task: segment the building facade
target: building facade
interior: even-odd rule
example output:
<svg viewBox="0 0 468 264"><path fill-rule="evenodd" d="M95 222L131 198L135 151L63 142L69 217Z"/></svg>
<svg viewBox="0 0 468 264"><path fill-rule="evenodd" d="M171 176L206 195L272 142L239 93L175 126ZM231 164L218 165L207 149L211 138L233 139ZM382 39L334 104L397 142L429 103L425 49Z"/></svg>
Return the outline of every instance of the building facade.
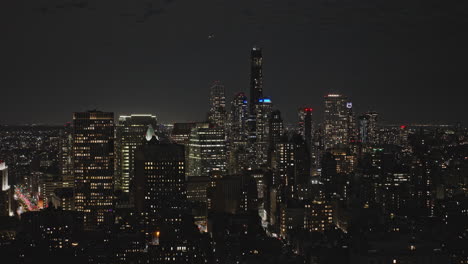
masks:
<svg viewBox="0 0 468 264"><path fill-rule="evenodd" d="M114 179L114 114L110 112L92 111L87 112L80 112L74 113L73 120L73 166L75 181L75 209L80 212L84 213L85 228L89 229L93 229L101 226L111 220L113 205Z"/></svg>

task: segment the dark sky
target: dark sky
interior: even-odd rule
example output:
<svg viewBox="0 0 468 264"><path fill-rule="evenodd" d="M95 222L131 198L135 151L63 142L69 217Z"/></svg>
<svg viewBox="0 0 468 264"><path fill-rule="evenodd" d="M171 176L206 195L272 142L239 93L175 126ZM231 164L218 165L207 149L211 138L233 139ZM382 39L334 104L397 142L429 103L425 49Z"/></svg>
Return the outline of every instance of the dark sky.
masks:
<svg viewBox="0 0 468 264"><path fill-rule="evenodd" d="M209 87L214 80L220 80L226 85L228 101L236 91L247 91L249 83L249 62L250 48L256 44L264 49L264 94L269 95L288 121L295 121L297 108L302 105L314 107L319 114L323 108L323 95L331 91L345 93L354 104L358 112L373 110L380 112L383 120L396 123L423 122L450 123L457 121L467 123L468 73L468 2L459 0L167 0L10 0L1 2L0 11L0 63L2 67L0 79L0 123L60 123L70 120L73 112L96 108L118 114L154 113L162 122L203 120L208 107Z"/></svg>

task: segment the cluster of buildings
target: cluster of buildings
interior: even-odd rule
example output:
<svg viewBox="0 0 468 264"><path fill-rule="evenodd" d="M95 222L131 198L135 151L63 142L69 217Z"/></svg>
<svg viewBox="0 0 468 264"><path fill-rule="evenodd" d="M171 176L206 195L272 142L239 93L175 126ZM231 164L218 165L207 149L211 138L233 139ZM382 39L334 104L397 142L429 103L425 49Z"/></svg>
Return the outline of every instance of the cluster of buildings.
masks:
<svg viewBox="0 0 468 264"><path fill-rule="evenodd" d="M382 125L378 113L370 111L358 115L347 95L333 93L323 97L323 119L319 121L312 106L299 107L297 122L292 126L284 123L280 110L274 107L273 99L264 94L262 50L254 47L251 51L251 67L249 96L240 91L227 103L224 85L216 81L210 88L208 116L205 121L162 125L153 114L123 115L116 118L112 112L93 111L73 113L73 122L45 135L45 143L35 148L34 155L43 157L27 163L28 171L11 175L11 170L20 170L21 153L9 157L14 167L0 161L1 196L0 207L5 224L0 225L0 252L9 251L11 259L19 263L46 256L55 260L82 263L283 263L468 263L468 251L459 245L468 241L468 132L460 126L432 126ZM11 152L0 150L0 154L11 156Z"/></svg>

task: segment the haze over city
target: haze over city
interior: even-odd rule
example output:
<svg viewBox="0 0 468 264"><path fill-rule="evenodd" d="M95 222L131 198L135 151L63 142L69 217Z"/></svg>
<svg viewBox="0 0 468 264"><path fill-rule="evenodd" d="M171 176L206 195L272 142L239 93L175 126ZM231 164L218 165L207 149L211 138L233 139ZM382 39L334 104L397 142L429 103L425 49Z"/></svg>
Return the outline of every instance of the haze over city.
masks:
<svg viewBox="0 0 468 264"><path fill-rule="evenodd" d="M468 94L465 62L468 58L465 29L467 24L467 5L463 2L445 3L441 1L372 1L368 0L348 1L268 1L223 1L219 0L195 1L178 0L150 1L130 1L26 0L5 2L0 10L3 27L3 40L0 44L2 55L2 98L6 99L0 106L2 124L46 123L59 124L70 120L70 112L98 109L124 114L131 113L155 113L162 122L194 121L206 114L208 89L216 79L226 86L228 100L238 91L247 91L249 87L249 50L254 44L264 49L264 94L273 97L275 106L283 110L286 122L296 122L297 106L311 105L319 116L323 109L322 99L328 92L339 92L347 95L360 113L371 110L381 113L382 120L391 123L444 123L466 122L467 105L464 101Z"/></svg>

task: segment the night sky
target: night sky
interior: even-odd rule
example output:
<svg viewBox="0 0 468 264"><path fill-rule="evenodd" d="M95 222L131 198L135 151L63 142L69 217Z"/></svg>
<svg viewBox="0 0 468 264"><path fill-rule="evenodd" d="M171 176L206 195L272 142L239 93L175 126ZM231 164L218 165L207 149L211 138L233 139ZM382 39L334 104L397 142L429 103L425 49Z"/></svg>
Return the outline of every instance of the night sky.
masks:
<svg viewBox="0 0 468 264"><path fill-rule="evenodd" d="M118 114L143 113L155 113L162 122L203 120L208 109L209 87L214 80L219 80L225 84L228 102L235 92L249 90L249 59L251 46L257 45L263 48L264 62L264 94L271 97L275 107L281 109L287 122L295 122L298 106L312 106L319 114L323 108L323 95L329 92L340 92L346 94L354 104L358 113L370 110L379 112L383 121L391 123L430 122L448 124L458 121L467 123L468 75L468 2L459 0L185 0L10 0L1 2L0 13L1 31L0 124L37 123L62 123L70 120L74 111L83 111L96 108Z"/></svg>

